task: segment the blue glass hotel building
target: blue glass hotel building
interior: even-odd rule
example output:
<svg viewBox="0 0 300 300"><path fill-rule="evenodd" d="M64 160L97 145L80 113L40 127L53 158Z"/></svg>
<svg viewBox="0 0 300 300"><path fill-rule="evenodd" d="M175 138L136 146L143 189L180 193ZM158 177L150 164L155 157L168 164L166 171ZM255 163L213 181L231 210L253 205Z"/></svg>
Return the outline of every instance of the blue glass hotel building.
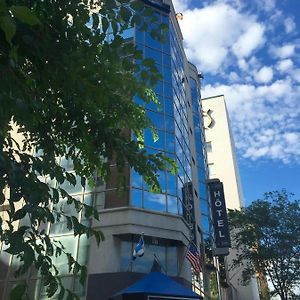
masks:
<svg viewBox="0 0 300 300"><path fill-rule="evenodd" d="M79 200L88 203L94 203L99 210L101 222L93 222L92 227L101 229L106 239L98 248L93 238L89 241L82 237L74 238L73 233L68 230L66 222L49 225L47 229L54 240L61 241L66 247L66 251L71 253L82 264L86 264L88 268L88 282L85 290L80 286L78 279L69 274L67 262L64 256L56 258L56 263L66 287L78 293L82 299L107 299L112 295L135 282L151 271L154 259L159 262L162 272L191 288L194 279L189 261L185 258L188 247L191 241L203 252L203 240L210 236L211 222L206 180L208 175L201 102L199 74L195 66L188 62L184 52L182 36L171 0L144 0L145 4L154 8L158 23L165 23L169 29L165 34L165 43L153 39L150 34L152 23L146 32L135 28L128 29L124 35L129 41L133 41L142 52L144 58L152 58L162 75L162 80L156 85L156 93L161 104L160 108L153 104L146 106L147 113L156 126L159 139L154 142L150 130L145 131L145 147L149 153L160 151L175 159L179 169L176 175L166 172L159 173L159 180L162 190L160 194L151 193L140 175L129 169L125 170L128 180L129 191L121 195L117 193L114 183L114 166L112 165L112 181L105 183L101 182L92 190L88 187L82 188L79 181L75 187L66 185L63 188ZM0 299L8 299L9 292L16 282L12 272L18 267L19 260L2 252L1 265L10 267L0 269ZM31 272L24 280L28 281L30 299L46 299L45 292L41 286L38 274ZM132 251L142 232L144 232L145 248L145 255L131 263ZM65 205L69 213L77 216L81 222L87 222L82 214L77 214L75 208ZM72 170L72 164L67 160L60 157L60 163L67 170ZM207 290L207 286L202 286L205 275L198 279L198 287ZM49 184L56 185L48 178L44 178ZM140 99L134 99L138 103ZM203 269L205 274L205 263Z"/></svg>
<svg viewBox="0 0 300 300"><path fill-rule="evenodd" d="M154 60L158 69L162 75L162 80L158 82L155 90L161 105L159 109L155 104L150 104L146 107L148 115L156 126L159 139L154 142L149 129L144 132L146 149L150 153L161 151L175 159L178 166L178 172L175 176L167 172L159 172L159 181L163 192L159 194L152 194L141 176L132 170L128 170L128 177L129 193L121 196L117 195L113 186L108 183L103 185L103 191L99 192L97 203L101 212L101 224L97 225L103 231L106 238L105 242L98 248L92 243L89 250L89 280L87 294L87 299L96 299L99 286L104 299L135 282L145 274L150 272L155 258L160 262L162 272L176 279L187 286L191 287L192 279L191 265L186 258L187 247L192 240L200 250L201 241L209 237L210 231L210 211L206 187L206 180L208 176L202 113L201 107L200 80L198 72L195 66L188 62L183 49L183 40L174 9L171 1L143 1L154 9L157 23L164 23L169 29L165 34L165 41L162 43L152 38L149 32L158 24L150 24L147 31L142 31L137 28L128 29L124 35L128 40L132 39L145 58L150 58ZM131 263L131 257L134 247L143 231L144 232L145 246L145 255ZM138 104L140 99L134 99Z"/></svg>

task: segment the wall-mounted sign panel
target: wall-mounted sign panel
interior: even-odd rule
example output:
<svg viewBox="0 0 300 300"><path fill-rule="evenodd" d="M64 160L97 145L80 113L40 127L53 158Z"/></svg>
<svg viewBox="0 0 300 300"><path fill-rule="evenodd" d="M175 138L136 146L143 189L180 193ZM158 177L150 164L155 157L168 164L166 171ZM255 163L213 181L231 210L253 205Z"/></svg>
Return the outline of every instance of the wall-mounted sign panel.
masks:
<svg viewBox="0 0 300 300"><path fill-rule="evenodd" d="M231 246L227 216L226 206L224 194L223 185L219 180L214 179L208 181L208 185L209 189L211 205L213 222L215 238L215 242L216 248L230 248Z"/></svg>

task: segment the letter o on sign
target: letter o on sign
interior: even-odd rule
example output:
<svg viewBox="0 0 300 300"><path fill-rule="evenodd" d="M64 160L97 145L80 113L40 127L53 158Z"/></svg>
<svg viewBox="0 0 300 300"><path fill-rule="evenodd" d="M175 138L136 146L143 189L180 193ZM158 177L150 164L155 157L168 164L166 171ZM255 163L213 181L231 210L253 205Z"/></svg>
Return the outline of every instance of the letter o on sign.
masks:
<svg viewBox="0 0 300 300"><path fill-rule="evenodd" d="M220 200L216 200L215 202L215 206L219 207L222 206L222 202Z"/></svg>

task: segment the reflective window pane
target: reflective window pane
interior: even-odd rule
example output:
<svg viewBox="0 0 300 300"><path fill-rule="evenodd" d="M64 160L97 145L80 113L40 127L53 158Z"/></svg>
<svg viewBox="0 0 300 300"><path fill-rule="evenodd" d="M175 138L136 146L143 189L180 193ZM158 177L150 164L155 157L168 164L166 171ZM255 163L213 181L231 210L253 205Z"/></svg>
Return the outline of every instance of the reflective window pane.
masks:
<svg viewBox="0 0 300 300"><path fill-rule="evenodd" d="M162 194L158 194L144 191L144 208L152 210L165 212L166 210L166 195Z"/></svg>
<svg viewBox="0 0 300 300"><path fill-rule="evenodd" d="M134 207L142 207L142 190L140 190L132 188L131 191L131 205Z"/></svg>
<svg viewBox="0 0 300 300"><path fill-rule="evenodd" d="M142 176L138 173L133 170L131 170L131 185L134 187L142 188Z"/></svg>
<svg viewBox="0 0 300 300"><path fill-rule="evenodd" d="M175 149L174 141L175 139L174 134L171 134L166 132L166 145L165 147L166 151L174 153Z"/></svg>
<svg viewBox="0 0 300 300"><path fill-rule="evenodd" d="M177 214L178 212L177 197L172 196L168 195L167 197L168 203L168 212Z"/></svg>

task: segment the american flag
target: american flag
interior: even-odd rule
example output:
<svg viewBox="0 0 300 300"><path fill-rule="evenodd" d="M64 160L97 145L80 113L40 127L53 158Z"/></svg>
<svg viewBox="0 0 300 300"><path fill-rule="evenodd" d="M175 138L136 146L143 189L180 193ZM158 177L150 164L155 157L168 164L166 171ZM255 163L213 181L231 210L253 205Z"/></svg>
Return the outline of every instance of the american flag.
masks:
<svg viewBox="0 0 300 300"><path fill-rule="evenodd" d="M200 256L195 245L191 244L188 249L186 256L187 260L188 259L192 266L196 274L202 272L202 268L200 260Z"/></svg>

